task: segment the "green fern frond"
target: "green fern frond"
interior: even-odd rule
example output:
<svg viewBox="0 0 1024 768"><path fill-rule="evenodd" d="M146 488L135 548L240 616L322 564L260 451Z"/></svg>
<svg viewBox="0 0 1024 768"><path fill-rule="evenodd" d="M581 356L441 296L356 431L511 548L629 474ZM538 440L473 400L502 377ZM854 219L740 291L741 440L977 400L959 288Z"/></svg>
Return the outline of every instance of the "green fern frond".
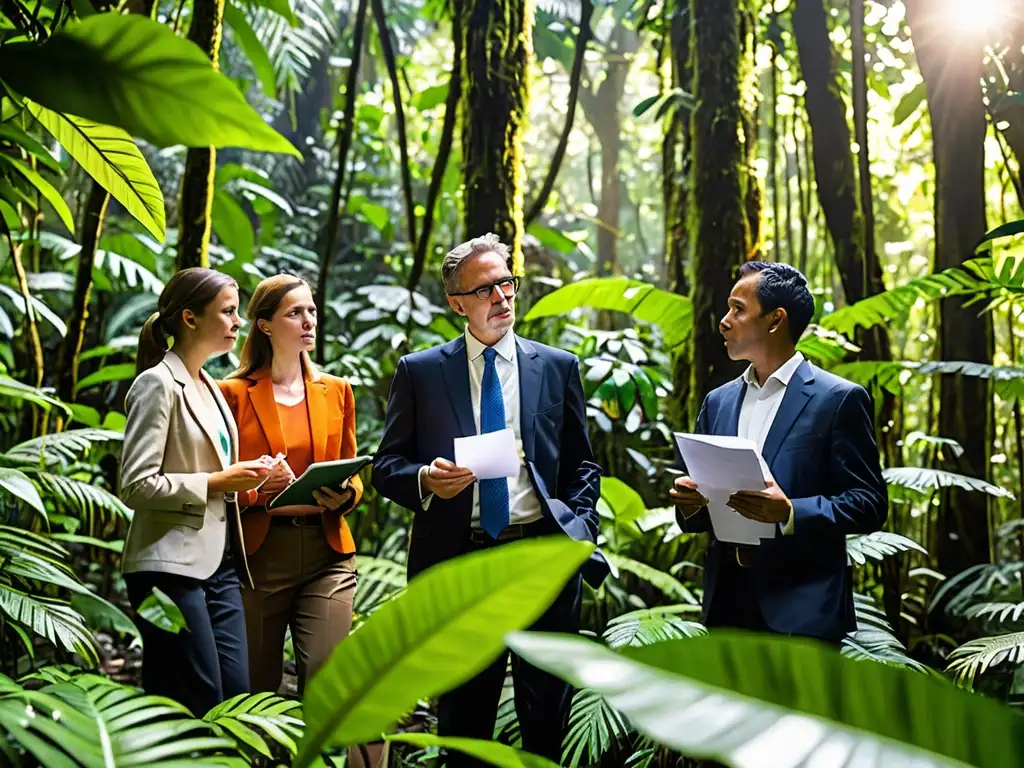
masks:
<svg viewBox="0 0 1024 768"><path fill-rule="evenodd" d="M688 605L672 605L639 610L624 614L609 621L602 639L612 648L644 646L667 640L701 636L708 632L702 624L684 620L678 616L682 613L692 613L695 607Z"/></svg>
<svg viewBox="0 0 1024 768"><path fill-rule="evenodd" d="M85 627L82 616L65 601L33 595L10 584L0 583L0 610L14 622L29 631L70 652L77 653L88 666L96 666L100 660L92 633Z"/></svg>
<svg viewBox="0 0 1024 768"><path fill-rule="evenodd" d="M880 561L891 555L913 550L926 554L926 550L916 542L902 535L886 531L877 531L869 534L847 536L847 548L848 560L849 564L863 565L870 559Z"/></svg>
<svg viewBox="0 0 1024 768"><path fill-rule="evenodd" d="M908 380L913 376L956 375L993 380L997 394L1004 400L1015 401L1024 397L1024 368L1016 366L998 366L970 361L935 361L923 363L911 361L854 361L833 366L830 370L836 374L867 387L874 384L893 394L899 394Z"/></svg>
<svg viewBox="0 0 1024 768"><path fill-rule="evenodd" d="M892 633L878 629L859 629L848 634L843 641L841 651L842 655L858 661L872 661L925 673L929 673L929 668L908 656L905 647Z"/></svg>
<svg viewBox="0 0 1024 768"><path fill-rule="evenodd" d="M336 25L327 11L332 6L318 3L314 0L293 0L293 12L299 23L293 27L286 18L267 8L253 8L247 13L253 31L266 50L274 70L278 85L290 95L302 90L309 77L313 63L328 55L334 43Z"/></svg>
<svg viewBox="0 0 1024 768"><path fill-rule="evenodd" d="M976 603L1015 593L1019 596L1019 579L1023 563L1017 562L1000 564L979 564L968 568L943 582L934 593L929 605L929 611L940 609L952 616L963 616Z"/></svg>
<svg viewBox="0 0 1024 768"><path fill-rule="evenodd" d="M1024 615L1024 602L986 602L971 606L965 611L965 616L970 619L977 618L998 623L1017 623Z"/></svg>
<svg viewBox="0 0 1024 768"><path fill-rule="evenodd" d="M100 443L119 442L123 440L123 434L112 430L93 428L83 428L58 433L43 435L21 443L8 450L5 457L27 464L51 469L55 466L65 467L88 456L94 444Z"/></svg>
<svg viewBox="0 0 1024 768"><path fill-rule="evenodd" d="M66 476L40 471L32 471L28 474L37 482L40 488L48 492L49 498L60 512L81 520L83 524L80 529L88 535L97 536L113 521L122 521L129 523L134 513L114 495L102 487Z"/></svg>
<svg viewBox="0 0 1024 768"><path fill-rule="evenodd" d="M563 756L561 765L573 768L592 765L616 745L625 743L631 729L622 715L608 705L604 698L592 690L582 689L575 694L569 720L569 729L563 743Z"/></svg>
<svg viewBox="0 0 1024 768"><path fill-rule="evenodd" d="M973 688L976 677L997 666L1005 663L1016 665L1024 662L1024 632L975 639L951 651L949 658L951 662L947 668L947 672L954 675L957 681Z"/></svg>
<svg viewBox="0 0 1024 768"><path fill-rule="evenodd" d="M943 470L920 467L895 467L883 469L883 477L889 485L907 489L920 493L926 494L941 488L955 487L967 490L985 493L998 498L1016 498L1011 492L987 482L981 479Z"/></svg>
<svg viewBox="0 0 1024 768"><path fill-rule="evenodd" d="M240 694L218 705L204 716L203 721L211 725L217 734L237 741L247 752L259 754L272 759L273 755L266 739L270 739L285 749L291 759L295 757L297 750L297 742L301 738L304 724L301 718L301 702L286 699L271 693Z"/></svg>

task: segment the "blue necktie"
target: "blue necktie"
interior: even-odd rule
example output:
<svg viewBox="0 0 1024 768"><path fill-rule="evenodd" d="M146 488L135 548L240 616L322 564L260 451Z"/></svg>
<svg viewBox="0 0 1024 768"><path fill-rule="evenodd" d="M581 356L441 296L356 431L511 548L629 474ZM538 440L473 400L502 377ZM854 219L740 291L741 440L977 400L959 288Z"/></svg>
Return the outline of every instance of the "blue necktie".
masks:
<svg viewBox="0 0 1024 768"><path fill-rule="evenodd" d="M486 348L483 353L485 362L481 391L480 414L480 428L481 434L505 429L505 411L501 385L495 366L496 351L492 348ZM509 499L507 479L502 478L479 480L480 523L483 530L496 539L498 535L509 523Z"/></svg>

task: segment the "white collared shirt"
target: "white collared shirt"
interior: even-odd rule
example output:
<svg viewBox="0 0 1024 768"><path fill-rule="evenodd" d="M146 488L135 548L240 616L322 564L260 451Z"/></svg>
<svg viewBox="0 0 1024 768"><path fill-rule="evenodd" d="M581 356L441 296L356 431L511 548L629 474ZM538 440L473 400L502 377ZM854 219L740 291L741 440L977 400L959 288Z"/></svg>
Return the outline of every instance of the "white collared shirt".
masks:
<svg viewBox="0 0 1024 768"><path fill-rule="evenodd" d="M518 476L507 479L509 495L509 524L522 524L532 522L542 517L541 505L529 479L522 446L518 360L515 333L510 330L492 347L496 350L495 365L503 396L506 427L513 430L519 455L520 467ZM480 405L485 359L483 353L487 346L474 337L467 327L465 333L471 404L476 432L480 435ZM480 528L479 484L474 483L471 525L475 528ZM427 509L433 496L429 494L422 502L423 510ZM422 487L423 467L418 474L421 499L423 495Z"/></svg>
<svg viewBox="0 0 1024 768"><path fill-rule="evenodd" d="M763 450L764 444L780 408L791 379L805 358L798 350L791 358L768 377L763 387L759 383L752 364L742 375L747 388L740 409L737 436L754 441L759 452ZM791 505L789 521L783 526L783 534L793 533L794 513Z"/></svg>

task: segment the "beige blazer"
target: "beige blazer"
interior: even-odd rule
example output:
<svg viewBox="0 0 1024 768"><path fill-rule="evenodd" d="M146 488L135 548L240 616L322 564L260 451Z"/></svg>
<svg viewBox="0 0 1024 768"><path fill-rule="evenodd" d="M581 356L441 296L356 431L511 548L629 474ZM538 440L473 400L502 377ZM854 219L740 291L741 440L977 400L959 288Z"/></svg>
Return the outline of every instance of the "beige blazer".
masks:
<svg viewBox="0 0 1024 768"><path fill-rule="evenodd" d="M233 417L214 380L202 371L201 376L218 407L229 433L231 461L226 461L218 447L218 423L207 410L195 384L179 356L169 351L160 363L136 377L126 396L127 420L121 457L120 498L134 512L122 555L122 572L154 571L180 575L203 580L212 576L222 562L229 524L235 532L231 542L243 583L251 585L237 503L207 491L209 474L225 469L237 459L237 433Z"/></svg>

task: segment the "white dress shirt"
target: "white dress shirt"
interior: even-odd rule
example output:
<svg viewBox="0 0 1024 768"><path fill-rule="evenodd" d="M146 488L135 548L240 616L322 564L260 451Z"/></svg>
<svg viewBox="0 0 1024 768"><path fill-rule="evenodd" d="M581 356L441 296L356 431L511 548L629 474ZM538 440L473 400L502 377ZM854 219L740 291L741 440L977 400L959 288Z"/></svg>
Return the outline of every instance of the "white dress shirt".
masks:
<svg viewBox="0 0 1024 768"><path fill-rule="evenodd" d="M509 495L509 524L523 524L533 522L542 517L540 501L533 489L526 467L522 444L518 361L515 334L510 330L493 347L497 353L495 360L496 371L501 385L505 415L505 426L513 430L519 455L520 467L518 476L507 479ZM471 403L476 431L480 435L480 408L482 384L485 364L484 351L487 347L474 336L467 327L465 332ZM472 528L480 528L479 484L474 482L471 522ZM418 473L419 488L424 511L429 507L433 494L423 498L423 476L428 467L424 466Z"/></svg>
<svg viewBox="0 0 1024 768"><path fill-rule="evenodd" d="M759 452L763 451L763 446L779 410L791 379L805 358L799 351L766 379L764 386L759 385L753 366L749 366L743 374L746 390L740 409L737 436L754 441ZM793 534L794 511L791 503L789 521L782 528L783 534Z"/></svg>

